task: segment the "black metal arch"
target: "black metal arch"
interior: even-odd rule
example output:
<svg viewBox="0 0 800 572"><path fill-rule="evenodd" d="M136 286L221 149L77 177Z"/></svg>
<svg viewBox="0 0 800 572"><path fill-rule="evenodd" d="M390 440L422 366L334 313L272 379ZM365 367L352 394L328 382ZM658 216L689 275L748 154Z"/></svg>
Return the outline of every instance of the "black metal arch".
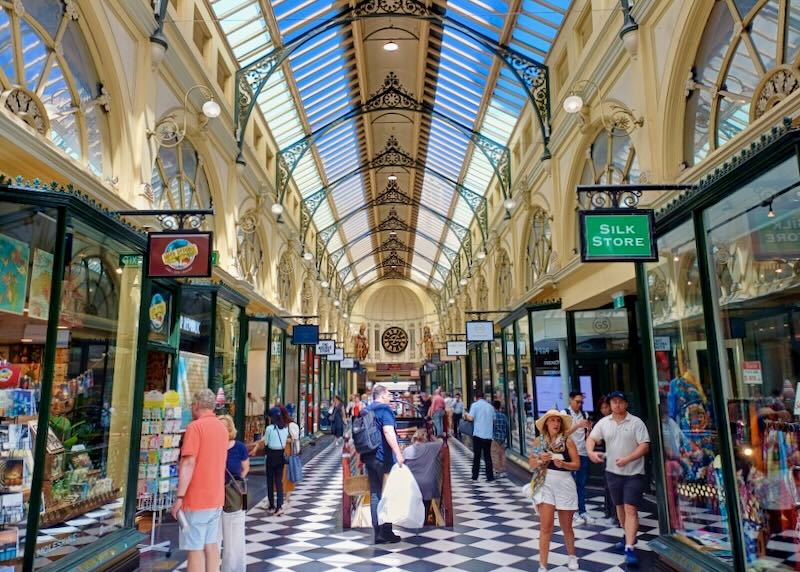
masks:
<svg viewBox="0 0 800 572"><path fill-rule="evenodd" d="M392 271L396 271L398 269L415 269L421 272L423 271L410 263L399 257L396 253L392 253L389 257L370 268L351 278L343 287L347 290L349 285L351 287L366 275L373 271L388 268Z"/></svg>
<svg viewBox="0 0 800 572"><path fill-rule="evenodd" d="M312 39L332 29L365 19L387 17L402 17L428 21L450 28L471 39L501 59L526 91L535 111L542 135L545 149L544 156L549 158L550 114L549 72L546 65L488 37L476 30L448 16L444 9L434 4L427 6L418 0L362 0L354 6L347 6L333 16L316 26L238 70L235 77L235 114L236 136L241 155L244 142L245 129L260 94L274 72L279 67L298 49Z"/></svg>
<svg viewBox="0 0 800 572"><path fill-rule="evenodd" d="M280 150L277 156L277 177L276 186L278 197L278 203L282 203L291 178L302 158L312 145L327 133L349 120L372 112L385 111L397 111L419 113L440 118L463 134L479 148L492 166L500 184L504 199L511 196L511 169L510 152L507 146L501 144L463 124L450 116L437 110L434 106L418 100L400 84L398 77L394 72L389 72L380 89L363 103L353 108L299 140Z"/></svg>
<svg viewBox="0 0 800 572"><path fill-rule="evenodd" d="M380 195L356 208L324 228L318 231L318 235L327 247L341 225L357 214L373 207L392 205L403 205L421 208L439 219L452 230L458 239L460 244L463 244L464 237L469 233L469 229L448 217L415 199L400 189L396 181L389 181L386 188Z"/></svg>
<svg viewBox="0 0 800 572"><path fill-rule="evenodd" d="M315 213L331 191L335 187L344 181L366 171L388 167L402 167L423 170L452 185L466 202L475 215L484 243L488 240L488 210L485 197L455 181L448 176L430 167L424 162L412 156L405 151L394 136L390 136L384 149L371 160L363 163L340 177L326 186L306 197L301 205L300 235L303 245Z"/></svg>
<svg viewBox="0 0 800 572"><path fill-rule="evenodd" d="M390 239L353 262L339 272L339 276L340 280L344 281L358 264L372 256L385 252L389 252L395 254L399 252L412 254L430 263L435 271L438 272L443 282L447 279L450 270L427 256L415 251L414 249L396 238L390 238Z"/></svg>

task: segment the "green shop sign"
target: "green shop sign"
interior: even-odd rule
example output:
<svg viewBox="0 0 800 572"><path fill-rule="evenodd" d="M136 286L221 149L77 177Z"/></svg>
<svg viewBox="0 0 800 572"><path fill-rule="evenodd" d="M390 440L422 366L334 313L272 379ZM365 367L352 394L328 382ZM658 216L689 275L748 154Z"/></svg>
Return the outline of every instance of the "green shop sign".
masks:
<svg viewBox="0 0 800 572"><path fill-rule="evenodd" d="M124 254L119 256L119 267L141 267L143 263L144 257L143 255L129 254ZM218 265L219 252L215 250L212 253L212 263L214 266Z"/></svg>
<svg viewBox="0 0 800 572"><path fill-rule="evenodd" d="M658 260L654 228L654 214L652 210L636 209L600 209L579 212L581 248L581 262L638 262Z"/></svg>

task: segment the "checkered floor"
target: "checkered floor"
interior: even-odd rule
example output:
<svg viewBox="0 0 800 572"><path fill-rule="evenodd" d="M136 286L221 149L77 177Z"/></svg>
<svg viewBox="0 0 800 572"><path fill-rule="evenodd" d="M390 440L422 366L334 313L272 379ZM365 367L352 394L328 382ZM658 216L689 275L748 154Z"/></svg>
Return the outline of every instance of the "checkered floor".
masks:
<svg viewBox="0 0 800 572"><path fill-rule="evenodd" d="M534 517L528 500L521 496L519 484L506 479L471 482L471 453L459 443L452 447L452 469L456 525L453 529L427 527L416 533L397 531L405 540L399 544L372 546L372 529L342 530L340 517L342 480L339 451L332 445L312 460L304 469L305 479L293 494L283 517L269 517L265 512L266 500L248 512L247 521L248 570L286 570L312 572L332 570L425 572L430 571L504 572L537 570L538 562L538 520ZM611 546L622 537L621 529L592 525L576 528L577 548L581 569L589 572L622 571L623 556L610 551ZM647 548L647 541L652 538L657 526L655 515L644 511L641 515L642 532L638 546L643 569L652 568L652 555ZM562 535L555 529L549 570L566 571L567 557ZM600 518L599 502L590 502L589 511Z"/></svg>

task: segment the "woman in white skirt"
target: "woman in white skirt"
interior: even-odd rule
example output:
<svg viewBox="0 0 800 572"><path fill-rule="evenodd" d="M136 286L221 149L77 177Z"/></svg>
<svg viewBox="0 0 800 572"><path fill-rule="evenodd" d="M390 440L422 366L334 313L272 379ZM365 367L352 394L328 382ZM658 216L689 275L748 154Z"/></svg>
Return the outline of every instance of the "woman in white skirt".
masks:
<svg viewBox="0 0 800 572"><path fill-rule="evenodd" d="M547 467L545 481L532 497L540 519L539 556L539 572L546 572L550 546L556 510L569 556L568 570L579 570L578 561L575 548L575 538L572 523L573 516L578 507L577 489L571 472L580 468L580 458L574 441L565 435L570 428L572 421L570 415L551 409L536 421L536 427L541 435L534 440L529 462L532 469Z"/></svg>

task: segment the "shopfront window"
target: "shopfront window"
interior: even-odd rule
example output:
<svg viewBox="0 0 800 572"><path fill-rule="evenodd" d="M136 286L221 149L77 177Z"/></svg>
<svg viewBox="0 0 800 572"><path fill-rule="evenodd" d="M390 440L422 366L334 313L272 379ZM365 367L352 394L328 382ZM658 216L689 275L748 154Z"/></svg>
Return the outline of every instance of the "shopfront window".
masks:
<svg viewBox="0 0 800 572"><path fill-rule="evenodd" d="M481 387L486 398L490 399L493 394L492 373L493 364L491 360L491 354L490 347L494 342L485 342L480 344L480 350L481 370L480 377Z"/></svg>
<svg viewBox="0 0 800 572"><path fill-rule="evenodd" d="M268 398L266 391L266 373L267 365L269 324L264 321L259 321L251 319L249 323L249 331L247 347L247 374L246 407L244 437L245 442L257 441L264 434L265 424L265 416L267 412Z"/></svg>
<svg viewBox="0 0 800 572"><path fill-rule="evenodd" d="M503 357L503 349L504 335L495 339L492 345L493 349L493 356L494 367L493 371L494 381L494 392L490 399L487 395L487 398L490 402L495 400L500 401L502 409L505 409L506 397L506 364Z"/></svg>
<svg viewBox="0 0 800 572"><path fill-rule="evenodd" d="M797 335L798 317L797 302L800 289L800 205L797 201L798 161L794 156L707 210L704 215L712 274L723 385L731 428L740 507L747 559L752 567L768 566L772 570L794 570L800 551L796 538L798 514L800 471L800 348ZM731 280L723 270L720 257L734 270ZM774 269L780 279L767 279L769 269Z"/></svg>
<svg viewBox="0 0 800 572"><path fill-rule="evenodd" d="M237 369L237 361L240 333L240 308L218 297L216 311L216 321L214 374L212 380L211 389L217 393L217 414L223 413L235 416L236 400L235 392Z"/></svg>
<svg viewBox="0 0 800 572"><path fill-rule="evenodd" d="M516 356L515 358L516 351L514 339L514 325L505 328L503 335L506 353L505 366L506 376L508 388L508 398L506 406L506 412L509 418L510 426L510 446L516 451L520 452L519 433L518 406Z"/></svg>
<svg viewBox="0 0 800 572"><path fill-rule="evenodd" d="M576 336L576 351L583 352L625 351L629 349L628 314L626 309L611 309L607 310L578 311L574 313Z"/></svg>
<svg viewBox="0 0 800 572"><path fill-rule="evenodd" d="M285 363L285 380L283 392L283 401L291 416L299 423L299 418L296 417L299 400L299 371L298 367L299 363L299 347L291 344L287 338L286 346ZM270 398L273 402L280 397L278 391L274 384L271 384L270 391Z"/></svg>
<svg viewBox="0 0 800 572"><path fill-rule="evenodd" d="M40 515L40 537L53 539L38 543L36 566L42 566L122 527L129 458L141 280L141 269L132 265L118 269L120 256L131 250L79 220L72 220L68 254L69 261L64 275L54 375L47 448L43 453L46 468L43 511ZM41 309L49 297L49 288L42 290L52 272L52 258L45 249L31 251L31 296ZM44 326L24 331L21 342L44 343ZM63 534L64 526L71 528L69 537ZM14 399L12 408L24 402Z"/></svg>
<svg viewBox="0 0 800 572"><path fill-rule="evenodd" d="M25 499L29 495L34 467L34 434L37 427L39 405L39 392L42 382L43 357L52 282L53 259L56 245L55 230L58 213L54 210L25 207L16 204L0 203L1 230L0 235L0 412L1 417L0 432L4 485L0 498L3 543L0 552L0 564L19 558L23 554L28 504ZM68 339L65 331L58 337L64 345ZM58 350L63 362L67 358L64 349Z"/></svg>
<svg viewBox="0 0 800 572"><path fill-rule="evenodd" d="M658 239L659 262L647 265L648 284L660 284L656 294L651 288L649 297L658 297L661 304L651 306L655 365L658 384L668 511L671 532L687 539L689 544L726 561L730 561L724 490L721 480L721 465L715 462L718 457L719 426L714 419L711 402L712 388L708 349L702 309L695 305L691 278L696 264L696 245L691 221Z"/></svg>
<svg viewBox="0 0 800 572"><path fill-rule="evenodd" d="M272 326L271 348L270 355L270 382L271 390L278 400L285 404L287 397L284 393L285 388L284 375L284 355L283 351L285 334L283 330L276 326Z"/></svg>
<svg viewBox="0 0 800 572"><path fill-rule="evenodd" d="M551 408L565 409L568 398L569 386L566 315L562 310L536 310L530 314L533 327L533 343L534 347L533 362L536 407L538 410L537 417ZM528 444L534 436L534 428L531 417L526 424L526 440Z"/></svg>
<svg viewBox="0 0 800 572"><path fill-rule="evenodd" d="M184 290L181 295L181 314L179 320L180 338L178 362L177 389L180 396L181 410L185 426L191 420L191 406L192 398L195 392L208 387L210 344L212 309L212 295L209 291L199 290Z"/></svg>
<svg viewBox="0 0 800 572"><path fill-rule="evenodd" d="M529 325L529 319L527 315L516 323L517 338L517 345L520 367L518 376L519 384L518 392L522 393L522 410L519 416L524 428L523 439L519 452L524 455L528 446L528 435L533 435L534 412L533 403L533 375L531 365Z"/></svg>

